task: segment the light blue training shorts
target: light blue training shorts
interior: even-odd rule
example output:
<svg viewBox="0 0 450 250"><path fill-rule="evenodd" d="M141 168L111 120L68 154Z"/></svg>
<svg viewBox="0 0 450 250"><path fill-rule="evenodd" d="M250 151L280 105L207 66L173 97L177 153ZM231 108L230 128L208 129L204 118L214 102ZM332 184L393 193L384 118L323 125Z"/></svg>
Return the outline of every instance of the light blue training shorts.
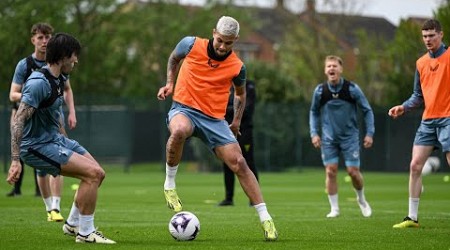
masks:
<svg viewBox="0 0 450 250"><path fill-rule="evenodd" d="M431 126L421 122L421 123L416 133L414 141L414 145L433 146L438 148L442 148L442 152L450 152L450 125L438 126Z"/></svg>
<svg viewBox="0 0 450 250"><path fill-rule="evenodd" d="M60 136L57 141L45 144L35 145L31 147L26 150L25 149L21 150L21 159L28 165L36 169L39 176L44 176L48 174L55 176L59 175L61 171L61 165L65 165L74 152L83 155L88 151L83 147L75 140L69 139L63 136Z"/></svg>
<svg viewBox="0 0 450 250"><path fill-rule="evenodd" d="M181 113L187 117L191 122L194 131L192 136L196 137L202 140L212 152L214 148L231 143L237 143L237 141L229 127L228 123L224 120L217 119L206 115L199 111L177 102L173 102L168 114L167 120L167 124L169 124L170 120L176 115Z"/></svg>
<svg viewBox="0 0 450 250"><path fill-rule="evenodd" d="M339 161L339 156L341 152L345 162L345 166L350 167L350 166L355 167L360 167L360 150L359 139L357 135L344 141L337 142L327 141L321 141L321 155L323 163L325 166L329 164L337 164Z"/></svg>

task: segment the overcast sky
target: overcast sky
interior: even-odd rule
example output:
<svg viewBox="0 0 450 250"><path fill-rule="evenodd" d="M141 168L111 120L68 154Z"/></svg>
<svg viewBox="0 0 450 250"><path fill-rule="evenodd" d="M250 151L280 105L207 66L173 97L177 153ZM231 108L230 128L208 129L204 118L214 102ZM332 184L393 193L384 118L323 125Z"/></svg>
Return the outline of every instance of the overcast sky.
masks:
<svg viewBox="0 0 450 250"><path fill-rule="evenodd" d="M392 23L398 25L401 18L405 18L413 16L424 17L432 17L434 12L443 0L346 0L345 3L352 3L352 6L345 6L345 12L367 16L380 17L384 17ZM275 5L276 0L240 0L239 2L249 5L255 5L263 7L270 7ZM304 0L284 0L288 7L295 11L302 11L304 8ZM318 12L332 12L323 5L324 0L317 0L316 3ZM185 4L190 4L201 5L205 3L205 0L180 0L180 3Z"/></svg>

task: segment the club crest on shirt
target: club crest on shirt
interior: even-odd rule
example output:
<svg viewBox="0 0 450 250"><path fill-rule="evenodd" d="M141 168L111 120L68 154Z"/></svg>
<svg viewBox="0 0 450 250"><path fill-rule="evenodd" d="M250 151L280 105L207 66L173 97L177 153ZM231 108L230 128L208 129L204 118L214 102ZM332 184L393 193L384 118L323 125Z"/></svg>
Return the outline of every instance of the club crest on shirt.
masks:
<svg viewBox="0 0 450 250"><path fill-rule="evenodd" d="M61 88L61 84L60 80L57 80L57 90L58 96L62 95Z"/></svg>
<svg viewBox="0 0 450 250"><path fill-rule="evenodd" d="M439 64L437 63L435 64L430 65L430 69L433 73L434 72L439 68Z"/></svg>
<svg viewBox="0 0 450 250"><path fill-rule="evenodd" d="M213 64L212 60L209 58L208 61L208 65L213 68L218 68L220 64L216 63L218 64Z"/></svg>

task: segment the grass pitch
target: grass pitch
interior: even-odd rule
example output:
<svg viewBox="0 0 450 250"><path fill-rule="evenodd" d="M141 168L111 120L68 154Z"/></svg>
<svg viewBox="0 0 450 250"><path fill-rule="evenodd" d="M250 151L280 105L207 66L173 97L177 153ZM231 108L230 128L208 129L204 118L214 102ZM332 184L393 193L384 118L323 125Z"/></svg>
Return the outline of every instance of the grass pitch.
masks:
<svg viewBox="0 0 450 250"><path fill-rule="evenodd" d="M393 229L392 225L401 221L408 211L408 173L364 173L366 196L373 210L373 215L369 218L362 217L350 183L344 181L345 173L339 172L339 197L341 216L333 219L324 218L330 209L324 189L324 173L322 168L280 173L260 173L260 180L264 197L279 233L279 242L265 242L256 211L248 205L248 200L237 183L235 194L235 207L217 207L216 204L224 198L223 178L221 173L195 173L189 171L182 165L177 176L177 190L186 210L195 213L201 222L201 231L196 240L189 242L178 242L172 239L168 231L168 223L173 213L166 207L162 190L165 175L160 165L150 165L132 166L130 173L124 173L122 168L106 166L107 176L100 189L94 225L107 236L119 243L115 245L76 244L73 237L63 235L60 223L46 221L45 208L41 199L33 196L32 170L27 166L21 197L8 198L4 195L11 189L5 181L0 182L0 249L179 249L331 249L450 249L450 182L444 182L444 172L424 177L424 192L421 198L419 213L421 227L417 229ZM63 217L68 215L74 192L70 186L78 181L66 177L64 181L64 192L61 205Z"/></svg>

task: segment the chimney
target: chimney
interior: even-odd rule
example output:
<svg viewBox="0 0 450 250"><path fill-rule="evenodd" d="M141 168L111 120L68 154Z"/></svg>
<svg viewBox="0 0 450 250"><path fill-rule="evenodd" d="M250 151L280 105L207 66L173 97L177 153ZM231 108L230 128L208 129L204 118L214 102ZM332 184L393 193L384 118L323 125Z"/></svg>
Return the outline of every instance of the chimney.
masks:
<svg viewBox="0 0 450 250"><path fill-rule="evenodd" d="M316 1L314 0L307 0L305 4L306 6L305 5L306 9L306 12L311 13L315 13L316 11L315 4L316 6Z"/></svg>
<svg viewBox="0 0 450 250"><path fill-rule="evenodd" d="M276 8L280 8L283 9L284 7L284 0L277 0L276 3Z"/></svg>

